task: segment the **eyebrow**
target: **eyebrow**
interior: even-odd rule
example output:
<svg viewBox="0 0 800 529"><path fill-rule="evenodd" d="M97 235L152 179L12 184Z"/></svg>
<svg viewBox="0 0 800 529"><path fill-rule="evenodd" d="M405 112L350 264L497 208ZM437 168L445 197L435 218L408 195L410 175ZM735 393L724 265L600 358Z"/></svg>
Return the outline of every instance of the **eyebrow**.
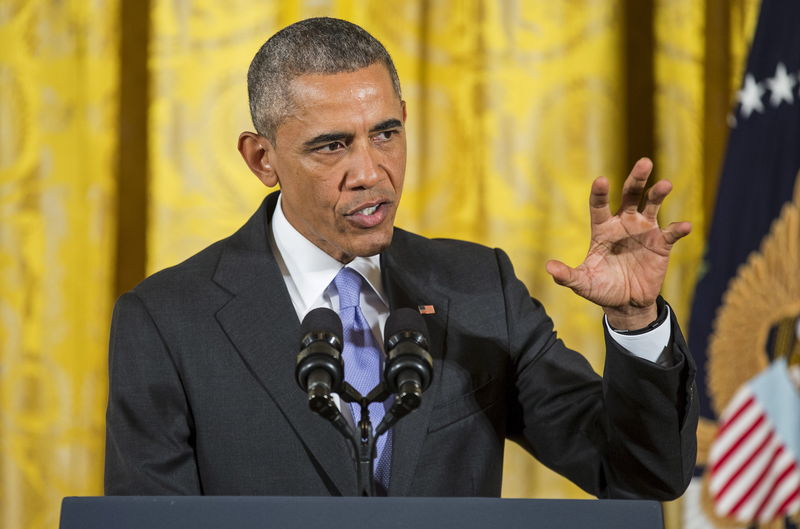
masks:
<svg viewBox="0 0 800 529"><path fill-rule="evenodd" d="M376 132L393 128L398 128L403 126L400 120L394 118L390 118L374 126L370 130L370 132Z"/></svg>
<svg viewBox="0 0 800 529"><path fill-rule="evenodd" d="M317 136L303 143L304 147L312 147L319 144L345 140L352 138L351 134L340 132L334 132L332 133L324 133Z"/></svg>
<svg viewBox="0 0 800 529"><path fill-rule="evenodd" d="M341 132L332 132L318 135L303 143L304 147L310 148L320 144L329 143L339 141L346 141L352 138L352 134ZM372 127L369 132L372 133L394 128L402 127L402 122L399 120L394 118L390 118L379 123Z"/></svg>

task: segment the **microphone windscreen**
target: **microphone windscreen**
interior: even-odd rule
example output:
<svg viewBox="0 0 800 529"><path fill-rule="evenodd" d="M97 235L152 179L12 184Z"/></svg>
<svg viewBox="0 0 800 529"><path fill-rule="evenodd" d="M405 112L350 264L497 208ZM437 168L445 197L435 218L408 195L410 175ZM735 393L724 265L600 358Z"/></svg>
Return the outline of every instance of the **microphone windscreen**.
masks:
<svg viewBox="0 0 800 529"><path fill-rule="evenodd" d="M387 340L398 333L403 331L418 332L428 341L428 335L426 323L418 311L408 308L400 308L390 313L385 325L384 331L384 335Z"/></svg>
<svg viewBox="0 0 800 529"><path fill-rule="evenodd" d="M301 336L305 336L309 332L317 333L321 332L333 334L341 341L343 333L342 323L338 314L330 308L320 307L309 312L304 318L301 325Z"/></svg>

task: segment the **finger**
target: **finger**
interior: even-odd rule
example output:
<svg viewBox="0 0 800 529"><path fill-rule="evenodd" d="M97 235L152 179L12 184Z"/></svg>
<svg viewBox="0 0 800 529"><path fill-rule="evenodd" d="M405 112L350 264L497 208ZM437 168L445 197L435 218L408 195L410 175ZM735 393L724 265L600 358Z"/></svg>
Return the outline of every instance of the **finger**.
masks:
<svg viewBox="0 0 800 529"><path fill-rule="evenodd" d="M662 180L653 185L648 192L646 202L642 212L648 220L655 221L661 204L672 189L672 184L666 180Z"/></svg>
<svg viewBox="0 0 800 529"><path fill-rule="evenodd" d="M666 227L662 232L667 243L671 245L678 241L681 238L689 234L692 227L690 222L673 222Z"/></svg>
<svg viewBox="0 0 800 529"><path fill-rule="evenodd" d="M590 208L590 219L593 224L599 224L606 221L611 215L609 204L609 181L604 177L598 177L592 184L589 202Z"/></svg>
<svg viewBox="0 0 800 529"><path fill-rule="evenodd" d="M642 158L636 162L623 186L622 201L621 200L620 212L631 213L636 213L644 191L647 180L652 170L652 162L647 158Z"/></svg>
<svg viewBox="0 0 800 529"><path fill-rule="evenodd" d="M554 259L552 259L547 261L546 265L546 269L556 283L563 286L571 287L575 284L577 277L576 271L562 262Z"/></svg>

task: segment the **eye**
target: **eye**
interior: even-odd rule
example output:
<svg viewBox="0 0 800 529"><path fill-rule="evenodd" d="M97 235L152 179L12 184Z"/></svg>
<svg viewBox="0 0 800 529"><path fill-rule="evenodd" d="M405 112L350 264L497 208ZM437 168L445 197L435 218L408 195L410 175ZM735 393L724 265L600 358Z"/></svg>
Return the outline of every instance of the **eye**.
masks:
<svg viewBox="0 0 800 529"><path fill-rule="evenodd" d="M314 149L317 152L327 153L339 151L345 147L344 143L338 141L325 144Z"/></svg>
<svg viewBox="0 0 800 529"><path fill-rule="evenodd" d="M396 130L388 130L379 132L372 137L374 141L379 142L383 142L388 141L399 132Z"/></svg>

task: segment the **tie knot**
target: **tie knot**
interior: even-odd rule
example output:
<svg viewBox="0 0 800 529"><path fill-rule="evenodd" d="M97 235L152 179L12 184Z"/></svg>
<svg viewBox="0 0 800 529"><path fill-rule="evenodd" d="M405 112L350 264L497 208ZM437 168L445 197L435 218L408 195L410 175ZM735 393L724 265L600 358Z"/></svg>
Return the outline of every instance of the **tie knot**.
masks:
<svg viewBox="0 0 800 529"><path fill-rule="evenodd" d="M356 307L360 305L359 301L363 280L361 275L351 268L345 267L339 271L334 279L334 283L337 289L339 297L339 302L340 310L351 307Z"/></svg>

